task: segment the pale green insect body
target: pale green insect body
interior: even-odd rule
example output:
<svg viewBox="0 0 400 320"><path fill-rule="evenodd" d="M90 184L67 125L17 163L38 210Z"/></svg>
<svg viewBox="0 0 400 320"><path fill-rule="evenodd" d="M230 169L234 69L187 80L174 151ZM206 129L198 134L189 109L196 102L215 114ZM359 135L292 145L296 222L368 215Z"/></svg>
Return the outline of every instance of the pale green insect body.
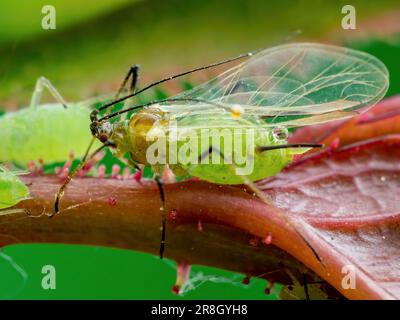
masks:
<svg viewBox="0 0 400 320"><path fill-rule="evenodd" d="M279 137L273 133L273 129L260 127L259 121L255 118L246 119L240 118L233 120L229 113L211 117L199 114L193 117L189 116L178 122L178 126L196 128L185 140L185 133L182 138L176 143L178 152L194 151L195 155L186 163L180 163L174 167L170 165L172 170L177 173L181 171L210 182L221 184L240 184L244 182L243 177L251 181L256 181L277 173L291 161L293 156L293 149L287 149L271 150L267 152L258 151L258 147L283 145L287 142L285 137ZM172 139L168 139L170 147ZM211 153L207 152L212 148Z"/></svg>
<svg viewBox="0 0 400 320"><path fill-rule="evenodd" d="M15 205L29 196L29 190L27 186L20 180L16 174L3 168L0 165L0 209L3 209L11 207Z"/></svg>
<svg viewBox="0 0 400 320"><path fill-rule="evenodd" d="M117 146L114 150L117 154L130 153L133 160L138 163L152 166L155 171L161 173L163 166L168 165L177 177L194 176L212 182L222 184L242 184L244 177L252 182L275 174L291 161L294 153L303 153L304 149L284 149L264 151L258 150L259 147L276 146L286 144L287 132L283 127L284 136L278 136L274 131L277 127L263 126L263 122L250 114L245 116L234 119L231 113L224 110L211 116L207 113L200 112L177 119L166 117L163 111L156 107L143 109L126 122L120 122L110 126L104 126L102 130L111 132L110 140Z"/></svg>
<svg viewBox="0 0 400 320"><path fill-rule="evenodd" d="M1 146L0 151L0 162L13 162L24 166L30 161L36 161L41 160L48 163L66 160L70 152L73 152L76 157L82 157L91 139L91 135L88 129L90 123L89 116L90 109L84 103L69 104L68 108L64 108L61 104L53 103L22 109L16 112L7 113L0 117Z"/></svg>
<svg viewBox="0 0 400 320"><path fill-rule="evenodd" d="M285 139L274 140L271 134L276 127L293 128L353 117L357 109L374 104L385 95L389 82L388 70L383 63L371 55L351 49L312 43L295 43L271 48L249 55L249 59L226 71L208 82L170 98L139 106L133 106L94 121L90 124L92 132L101 142L113 148L116 155L120 156L127 152L136 164L151 165L159 176L163 165L169 165L177 176L192 175L215 183L238 184L262 179L275 174L291 161L295 153L300 154L304 152L303 146L312 145L306 141L296 146L287 144ZM203 129L217 130L217 135L224 136L226 131L233 139L226 145L223 138L217 138L217 143L202 133ZM244 155L251 169L242 173L246 166L237 161L232 153L227 150L229 146L234 152ZM199 158L206 159L215 157L219 158L232 157L231 161L204 163L195 163ZM132 111L137 112L124 121L111 123L110 119ZM182 150L190 154L186 159L178 158ZM253 137L253 148L248 149L247 138ZM116 102L124 101L134 95L129 95ZM169 153L176 148L178 157ZM187 139L179 139L180 135L186 135ZM176 128L171 128L172 122L176 122ZM246 129L255 129L250 134ZM236 129L243 130L237 134ZM158 146L157 139L162 141Z"/></svg>
<svg viewBox="0 0 400 320"><path fill-rule="evenodd" d="M351 49L312 43L295 43L267 49L252 56L246 61L226 71L217 77L201 85L174 97L176 101L165 101L147 110L142 110L130 120L128 137L137 162L148 164L145 151L153 151L150 141L142 142L144 136L150 131L167 131L167 149L157 153L166 153L165 161L177 175L192 175L215 183L238 184L248 181L256 181L275 174L291 161L294 154L302 154L306 149L295 149L288 146L277 149L278 145L286 144L286 139L274 139L272 133L276 127L293 128L353 117L356 109L374 104L384 96L388 87L388 71L383 63L371 55ZM247 153L247 160L253 163L251 170L241 174L236 169L242 169L242 165L233 159L232 163L195 163L209 148L213 157L217 152L224 156L233 154L227 152L222 137L216 147L210 138L200 133L204 129L213 129L220 133L228 131L233 139L230 145L240 145L233 151L243 154ZM174 138L178 149L191 150L193 155L189 162L173 159L168 154L173 148ZM177 135L189 132L188 140L180 140L173 136L173 130L165 129L173 121L177 121ZM235 134L235 129L254 128L253 139L255 144L248 151L245 141L250 134L245 130ZM204 144L199 143L206 139Z"/></svg>

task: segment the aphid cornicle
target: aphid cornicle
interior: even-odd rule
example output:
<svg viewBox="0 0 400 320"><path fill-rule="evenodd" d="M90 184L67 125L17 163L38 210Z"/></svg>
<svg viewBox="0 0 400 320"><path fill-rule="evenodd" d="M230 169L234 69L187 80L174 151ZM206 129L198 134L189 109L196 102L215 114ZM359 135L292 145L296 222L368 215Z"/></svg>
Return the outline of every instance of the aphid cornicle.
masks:
<svg viewBox="0 0 400 320"><path fill-rule="evenodd" d="M164 165L169 165L176 175L192 175L215 183L238 184L249 184L275 174L291 161L294 154L304 152L305 148L319 146L305 143L294 145L286 144L286 129L350 117L355 114L355 110L375 103L384 96L388 87L388 72L383 63L369 54L341 47L308 43L296 43L275 47L254 53L242 55L229 61L250 57L247 61L239 64L210 81L191 90L171 98L131 107L98 118L99 112L115 104L133 97L155 85L189 73L227 62L226 61L186 72L164 79L135 92L133 88L137 78L137 67L130 70L122 85L132 76L132 93L107 104L92 112L90 128L93 136L112 149L118 157L128 152L135 164L150 164L158 175ZM228 144L217 145L210 135L202 136L203 131L212 129L223 138L222 131L232 138ZM246 165L237 160L235 153L227 154L231 146L238 153L245 154L245 160L253 161L252 171L245 173L237 173ZM175 147L193 151L189 161L182 161L179 157L172 159L170 152ZM166 141L166 147L153 153L149 152L160 136ZM165 238L165 211L163 216L160 257L163 253ZM129 119L114 122L110 120L127 112L134 112ZM252 133L253 148L248 149L244 141ZM57 194L56 212L59 200L72 175ZM164 163L150 162L149 155L163 159ZM202 161L213 156L226 161L212 162ZM164 202L163 186L159 182L161 197ZM180 135L188 139L179 140ZM171 123L177 124L171 129Z"/></svg>

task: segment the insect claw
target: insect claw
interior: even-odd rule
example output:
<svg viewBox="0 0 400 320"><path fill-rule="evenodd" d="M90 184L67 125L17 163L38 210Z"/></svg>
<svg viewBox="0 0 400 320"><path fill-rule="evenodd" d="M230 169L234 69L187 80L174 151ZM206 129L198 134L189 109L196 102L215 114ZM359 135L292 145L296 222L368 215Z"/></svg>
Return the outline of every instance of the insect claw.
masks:
<svg viewBox="0 0 400 320"><path fill-rule="evenodd" d="M49 216L49 218L52 218L55 214L59 213L59 196L57 195L54 205L54 210Z"/></svg>

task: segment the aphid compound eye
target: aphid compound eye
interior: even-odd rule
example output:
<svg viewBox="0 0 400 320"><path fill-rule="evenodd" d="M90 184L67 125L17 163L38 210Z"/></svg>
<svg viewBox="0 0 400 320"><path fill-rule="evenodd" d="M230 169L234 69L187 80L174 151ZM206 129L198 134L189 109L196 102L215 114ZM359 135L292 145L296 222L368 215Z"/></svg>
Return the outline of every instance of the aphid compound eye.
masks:
<svg viewBox="0 0 400 320"><path fill-rule="evenodd" d="M91 123L90 128L93 136L97 137L102 143L104 143L108 141L112 133L112 128L111 124L107 122L101 123L100 123L96 121Z"/></svg>
<svg viewBox="0 0 400 320"><path fill-rule="evenodd" d="M104 134L102 134L98 137L101 142L104 143L108 141L108 136Z"/></svg>

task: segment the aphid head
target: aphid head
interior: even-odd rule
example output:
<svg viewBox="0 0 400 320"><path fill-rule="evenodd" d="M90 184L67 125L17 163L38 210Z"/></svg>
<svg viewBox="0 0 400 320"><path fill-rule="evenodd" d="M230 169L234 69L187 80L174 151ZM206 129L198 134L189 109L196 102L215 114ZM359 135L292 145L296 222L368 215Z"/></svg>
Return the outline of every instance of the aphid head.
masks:
<svg viewBox="0 0 400 320"><path fill-rule="evenodd" d="M108 142L112 134L112 124L109 122L99 122L95 121L91 123L90 127L92 135L96 137L98 139L103 143Z"/></svg>

